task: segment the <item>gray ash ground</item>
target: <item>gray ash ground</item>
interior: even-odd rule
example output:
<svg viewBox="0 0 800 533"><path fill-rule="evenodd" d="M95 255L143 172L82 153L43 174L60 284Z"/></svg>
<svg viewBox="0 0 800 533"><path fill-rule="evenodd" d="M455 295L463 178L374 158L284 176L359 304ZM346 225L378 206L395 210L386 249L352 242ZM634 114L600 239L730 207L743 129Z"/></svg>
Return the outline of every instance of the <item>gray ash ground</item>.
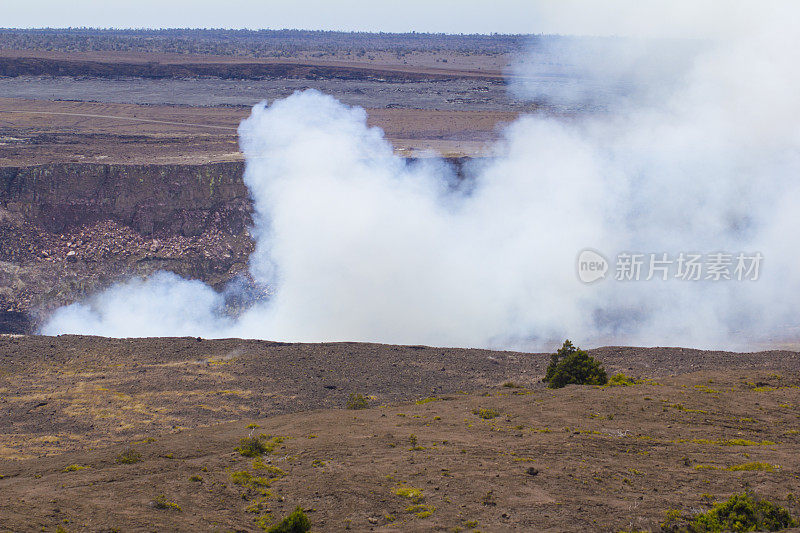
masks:
<svg viewBox="0 0 800 533"><path fill-rule="evenodd" d="M229 80L214 78L187 79L97 78L77 78L42 76L23 76L10 78L0 78L0 94L8 98L23 98L47 100L67 100L109 103L162 104L199 106L251 106L263 100L272 100L286 97L299 90L312 88L333 96L346 104L372 108L392 108L491 111L535 111L539 106L509 96L507 85L501 81L461 79L420 81L324 80L293 79Z"/></svg>

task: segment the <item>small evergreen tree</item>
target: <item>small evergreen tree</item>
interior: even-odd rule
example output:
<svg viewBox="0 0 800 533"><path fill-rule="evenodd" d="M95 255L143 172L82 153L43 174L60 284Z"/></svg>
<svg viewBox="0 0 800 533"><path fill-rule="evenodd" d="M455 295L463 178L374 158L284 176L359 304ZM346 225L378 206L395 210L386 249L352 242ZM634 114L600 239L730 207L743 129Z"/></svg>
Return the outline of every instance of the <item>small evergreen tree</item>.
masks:
<svg viewBox="0 0 800 533"><path fill-rule="evenodd" d="M689 530L693 532L715 532L731 531L735 532L758 531L775 531L797 526L797 522L792 517L786 509L766 500L759 499L751 494L745 493L743 494L735 494L727 501L719 503L706 513L698 515L690 525Z"/></svg>
<svg viewBox="0 0 800 533"><path fill-rule="evenodd" d="M267 533L305 533L311 529L311 523L299 505L294 511L269 529Z"/></svg>
<svg viewBox="0 0 800 533"><path fill-rule="evenodd" d="M551 355L551 361L548 367L543 381L548 383L548 388L560 388L570 384L591 385L605 385L608 381L607 375L600 362L592 357L585 351L575 347L570 341L566 340L561 348L555 353Z"/></svg>

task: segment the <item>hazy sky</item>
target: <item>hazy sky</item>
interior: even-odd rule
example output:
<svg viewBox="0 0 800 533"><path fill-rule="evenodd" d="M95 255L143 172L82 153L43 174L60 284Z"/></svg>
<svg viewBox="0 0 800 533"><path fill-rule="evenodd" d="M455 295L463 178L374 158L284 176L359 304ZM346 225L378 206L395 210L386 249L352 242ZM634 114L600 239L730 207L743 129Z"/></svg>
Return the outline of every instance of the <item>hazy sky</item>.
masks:
<svg viewBox="0 0 800 533"><path fill-rule="evenodd" d="M712 20L714 34L720 31L720 19L725 19L734 30L756 3L750 0L371 0L174 0L0 0L0 27L164 27L287 28L402 32L493 33L638 34L680 36L708 35Z"/></svg>

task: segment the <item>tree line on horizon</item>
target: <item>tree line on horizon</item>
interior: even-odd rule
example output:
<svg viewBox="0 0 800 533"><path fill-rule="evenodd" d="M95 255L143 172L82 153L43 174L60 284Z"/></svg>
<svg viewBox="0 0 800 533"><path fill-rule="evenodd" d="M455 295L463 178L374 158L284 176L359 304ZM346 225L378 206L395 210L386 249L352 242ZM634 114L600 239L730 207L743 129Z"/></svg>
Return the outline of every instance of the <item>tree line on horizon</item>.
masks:
<svg viewBox="0 0 800 533"><path fill-rule="evenodd" d="M492 55L515 53L542 39L562 39L567 37L536 35L412 33L380 33L285 29L279 30L205 29L108 29L86 28L39 28L35 29L0 29L0 49L73 52L117 51L152 53L201 54L253 57L278 57L304 51L327 52L345 51L360 55L367 52L439 52L448 51L471 54Z"/></svg>

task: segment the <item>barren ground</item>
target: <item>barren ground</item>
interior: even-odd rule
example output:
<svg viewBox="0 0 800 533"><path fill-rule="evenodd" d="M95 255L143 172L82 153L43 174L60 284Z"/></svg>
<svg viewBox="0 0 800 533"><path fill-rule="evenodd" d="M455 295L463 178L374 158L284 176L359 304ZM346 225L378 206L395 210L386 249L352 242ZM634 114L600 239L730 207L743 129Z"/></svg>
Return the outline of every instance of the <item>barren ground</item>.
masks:
<svg viewBox="0 0 800 533"><path fill-rule="evenodd" d="M800 354L793 352L732 353L660 348L605 348L592 351L609 369L644 379L630 387L544 389L540 382L547 355L348 343L308 345L236 340L157 339L121 340L66 336L62 337L6 337L0 340L0 441L2 445L0 527L10 531L55 530L58 525L69 531L258 531L257 518L268 523L299 505L306 509L316 530L395 531L582 531L655 530L669 508L688 513L708 508L711 502L746 488L800 513L790 494L800 491ZM286 439L259 463L234 452L241 437L261 433ZM370 397L370 409L356 411L343 409L351 392ZM143 456L137 464L117 464L114 458L130 447ZM395 493L405 486L422 490L418 503ZM153 508L152 502L162 494L182 510ZM242 480L242 471L264 478L265 487ZM472 411L494 409L496 417L483 419ZM70 464L88 468L64 472Z"/></svg>
<svg viewBox="0 0 800 533"><path fill-rule="evenodd" d="M236 129L241 121L249 115L250 107L200 107L69 102L26 99L0 98L0 166L20 166L68 162L124 164L205 164L213 162L241 160ZM402 155L411 156L418 152L432 150L451 157L479 155L486 144L496 138L500 127L513 121L519 114L508 111L445 111L410 109L368 109L369 125L380 127Z"/></svg>

